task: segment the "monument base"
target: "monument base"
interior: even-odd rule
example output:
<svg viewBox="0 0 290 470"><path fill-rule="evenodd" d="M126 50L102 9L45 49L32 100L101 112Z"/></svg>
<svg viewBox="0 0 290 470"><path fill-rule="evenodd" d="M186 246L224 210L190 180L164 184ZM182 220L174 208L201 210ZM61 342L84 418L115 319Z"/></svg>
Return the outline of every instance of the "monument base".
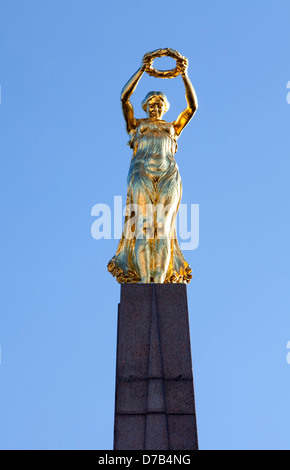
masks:
<svg viewBox="0 0 290 470"><path fill-rule="evenodd" d="M198 442L195 407L189 326L186 284L121 284L121 301L119 305L118 322L115 419L114 450L198 450Z"/></svg>

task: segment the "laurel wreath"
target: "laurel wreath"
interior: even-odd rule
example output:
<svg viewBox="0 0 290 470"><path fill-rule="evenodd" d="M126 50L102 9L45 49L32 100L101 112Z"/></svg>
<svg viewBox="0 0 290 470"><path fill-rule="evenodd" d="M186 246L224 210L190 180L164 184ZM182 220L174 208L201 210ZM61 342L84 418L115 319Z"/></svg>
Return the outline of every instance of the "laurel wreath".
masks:
<svg viewBox="0 0 290 470"><path fill-rule="evenodd" d="M151 76L158 78L169 78L169 79L177 77L181 73L179 66L183 64L186 58L181 55L178 51L171 49L159 49L147 54L149 59L148 64L144 70ZM176 60L176 66L174 69L166 70L158 70L153 67L153 62L156 58L165 56L171 57Z"/></svg>

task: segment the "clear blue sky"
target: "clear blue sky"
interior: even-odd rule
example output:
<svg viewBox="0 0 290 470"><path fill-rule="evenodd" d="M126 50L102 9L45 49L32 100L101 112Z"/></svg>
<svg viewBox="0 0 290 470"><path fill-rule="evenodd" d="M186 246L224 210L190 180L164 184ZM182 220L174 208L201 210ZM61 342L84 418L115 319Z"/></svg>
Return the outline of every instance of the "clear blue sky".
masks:
<svg viewBox="0 0 290 470"><path fill-rule="evenodd" d="M290 449L290 367L287 363L287 344L290 340L289 161L290 106L287 102L287 84L290 80L290 0L194 1L100 2L94 0L70 1L2 0L0 10L0 79L2 94L0 110L1 198L1 257L0 338L1 352L0 379L0 449L112 449L113 431L117 307L121 288L107 272L106 265L118 246L116 240L94 240L91 236L91 208L98 203L112 204L114 195L126 196L126 178L131 156L119 101L120 92L124 84L138 67L145 52L161 47L173 47L189 58L189 72L199 99L199 111L180 138L177 159L184 186L183 202L200 204L200 244L197 250L184 253L196 275L188 288L199 437L201 449ZM139 104L150 89L163 89L172 105L166 117L171 122L185 106L182 79L162 80L145 76L132 99L138 117L144 115Z"/></svg>

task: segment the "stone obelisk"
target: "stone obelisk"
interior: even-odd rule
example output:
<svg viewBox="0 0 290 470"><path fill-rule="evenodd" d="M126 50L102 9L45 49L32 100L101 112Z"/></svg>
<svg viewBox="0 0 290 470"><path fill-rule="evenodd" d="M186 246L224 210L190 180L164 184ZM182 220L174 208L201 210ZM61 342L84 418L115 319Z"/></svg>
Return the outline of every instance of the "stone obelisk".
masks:
<svg viewBox="0 0 290 470"><path fill-rule="evenodd" d="M115 420L114 450L198 450L198 443L190 339L186 284L121 284L121 301L119 305L118 320Z"/></svg>

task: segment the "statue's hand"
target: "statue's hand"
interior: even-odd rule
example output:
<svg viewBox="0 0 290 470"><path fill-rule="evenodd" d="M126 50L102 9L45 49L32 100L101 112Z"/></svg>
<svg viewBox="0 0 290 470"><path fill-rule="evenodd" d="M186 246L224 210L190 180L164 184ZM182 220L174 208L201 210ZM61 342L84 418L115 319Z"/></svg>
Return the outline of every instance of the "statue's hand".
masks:
<svg viewBox="0 0 290 470"><path fill-rule="evenodd" d="M181 75L185 75L187 74L188 64L188 60L186 58L182 58L184 59L177 60L177 67Z"/></svg>
<svg viewBox="0 0 290 470"><path fill-rule="evenodd" d="M149 52L144 55L142 60L141 69L143 72L146 71L147 68L149 68L152 62L151 52Z"/></svg>

